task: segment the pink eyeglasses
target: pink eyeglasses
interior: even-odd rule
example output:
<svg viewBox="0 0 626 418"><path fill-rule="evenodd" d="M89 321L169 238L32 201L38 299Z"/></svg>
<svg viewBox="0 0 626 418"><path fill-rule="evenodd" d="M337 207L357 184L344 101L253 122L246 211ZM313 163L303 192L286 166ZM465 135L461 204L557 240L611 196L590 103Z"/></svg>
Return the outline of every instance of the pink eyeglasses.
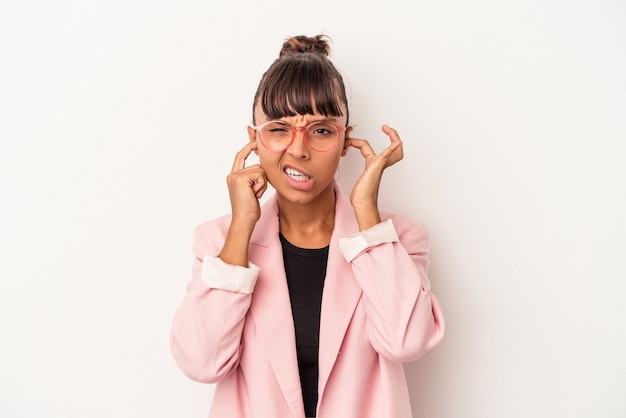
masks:
<svg viewBox="0 0 626 418"><path fill-rule="evenodd" d="M259 139L266 148L276 152L282 151L288 148L293 141L298 130L302 130L304 134L304 141L310 148L316 151L323 152L328 151L334 148L338 142L340 133L347 131L347 127L343 127L327 121L317 121L303 127L297 127L280 120L271 120L253 128L259 135Z"/></svg>

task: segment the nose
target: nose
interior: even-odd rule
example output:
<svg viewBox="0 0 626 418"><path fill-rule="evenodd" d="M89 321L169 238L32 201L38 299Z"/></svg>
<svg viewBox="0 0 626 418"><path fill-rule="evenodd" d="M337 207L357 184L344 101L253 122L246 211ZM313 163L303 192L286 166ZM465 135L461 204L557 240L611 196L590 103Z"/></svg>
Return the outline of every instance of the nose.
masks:
<svg viewBox="0 0 626 418"><path fill-rule="evenodd" d="M292 141L287 150L290 154L297 158L301 159L305 159L309 157L309 150L305 140L306 130L305 132L305 127L293 127L293 137Z"/></svg>

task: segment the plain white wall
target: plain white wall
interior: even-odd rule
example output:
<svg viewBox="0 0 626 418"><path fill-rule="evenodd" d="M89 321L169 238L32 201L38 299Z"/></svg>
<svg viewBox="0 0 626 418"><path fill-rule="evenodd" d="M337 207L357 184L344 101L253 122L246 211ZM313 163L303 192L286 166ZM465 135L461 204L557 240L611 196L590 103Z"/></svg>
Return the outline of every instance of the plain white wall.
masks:
<svg viewBox="0 0 626 418"><path fill-rule="evenodd" d="M190 381L176 369L169 351L169 323L190 278L192 229L198 223L229 211L225 180L234 154L245 141L252 97L261 74L276 56L283 40L290 35L326 33L333 39L333 58L349 84L355 135L369 138L378 150L387 142L379 130L383 122L396 127L405 141L406 159L384 175L380 207L407 215L427 225L431 232L431 281L445 311L448 329L444 343L417 362L406 365L416 418L626 417L626 264L626 190L626 6L623 1L497 0L407 2L396 0L359 0L298 3L282 1L5 1L0 6L0 417L202 417L207 415L213 387ZM344 160L339 179L348 189L362 165L354 152Z"/></svg>

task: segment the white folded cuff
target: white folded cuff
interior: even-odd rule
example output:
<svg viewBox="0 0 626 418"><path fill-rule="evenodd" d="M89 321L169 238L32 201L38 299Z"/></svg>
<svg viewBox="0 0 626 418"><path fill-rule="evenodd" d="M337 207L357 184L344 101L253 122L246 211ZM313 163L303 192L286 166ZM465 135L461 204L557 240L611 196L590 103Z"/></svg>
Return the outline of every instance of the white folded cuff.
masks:
<svg viewBox="0 0 626 418"><path fill-rule="evenodd" d="M347 237L339 239L339 248L345 259L350 262L365 250L374 247L383 243L398 242L399 239L391 218L386 220L366 230L358 232Z"/></svg>
<svg viewBox="0 0 626 418"><path fill-rule="evenodd" d="M204 255L200 281L205 285L211 288L221 289L238 293L248 294L252 293L260 271L260 267L250 263L247 268L240 266L232 265L225 262L215 254Z"/></svg>

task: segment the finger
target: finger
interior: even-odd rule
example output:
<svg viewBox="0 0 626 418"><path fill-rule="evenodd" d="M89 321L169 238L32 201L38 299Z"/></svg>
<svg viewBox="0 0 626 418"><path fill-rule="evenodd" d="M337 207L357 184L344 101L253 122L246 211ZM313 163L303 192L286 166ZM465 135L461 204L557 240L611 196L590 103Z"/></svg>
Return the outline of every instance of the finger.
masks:
<svg viewBox="0 0 626 418"><path fill-rule="evenodd" d="M383 132L389 136L394 136L399 139L399 136L397 131L388 125L387 124L383 124L381 128Z"/></svg>
<svg viewBox="0 0 626 418"><path fill-rule="evenodd" d="M380 154L388 155L396 153L401 160L403 156L402 145L402 141L399 136L398 132L394 129L385 124L382 127L383 132L388 136L391 142L390 146Z"/></svg>
<svg viewBox="0 0 626 418"><path fill-rule="evenodd" d="M389 138L393 145L394 144L401 144L402 142L398 133L395 129L392 128L385 124L383 125L382 126L382 130Z"/></svg>
<svg viewBox="0 0 626 418"><path fill-rule="evenodd" d="M260 199L266 191L267 189L267 182L262 182L264 183L257 183L253 188L255 196L258 199Z"/></svg>
<svg viewBox="0 0 626 418"><path fill-rule="evenodd" d="M368 161L374 157L382 163L384 167L395 164L395 163L403 158L402 143L398 138L393 140L391 144L378 155L374 152L368 141L353 138L348 141L347 142L346 146L356 148L360 150L362 156Z"/></svg>
<svg viewBox="0 0 626 418"><path fill-rule="evenodd" d="M233 173L242 170L245 166L245 161L253 151L251 143L247 143L236 155L233 164L231 172Z"/></svg>
<svg viewBox="0 0 626 418"><path fill-rule="evenodd" d="M268 184L267 180L263 172L262 172L253 180L252 189L257 199L260 199L267 189L268 185Z"/></svg>
<svg viewBox="0 0 626 418"><path fill-rule="evenodd" d="M363 157L368 158L376 155L373 149L367 140L365 140L354 138L350 138L346 140L345 146L346 148L353 147L358 149Z"/></svg>

